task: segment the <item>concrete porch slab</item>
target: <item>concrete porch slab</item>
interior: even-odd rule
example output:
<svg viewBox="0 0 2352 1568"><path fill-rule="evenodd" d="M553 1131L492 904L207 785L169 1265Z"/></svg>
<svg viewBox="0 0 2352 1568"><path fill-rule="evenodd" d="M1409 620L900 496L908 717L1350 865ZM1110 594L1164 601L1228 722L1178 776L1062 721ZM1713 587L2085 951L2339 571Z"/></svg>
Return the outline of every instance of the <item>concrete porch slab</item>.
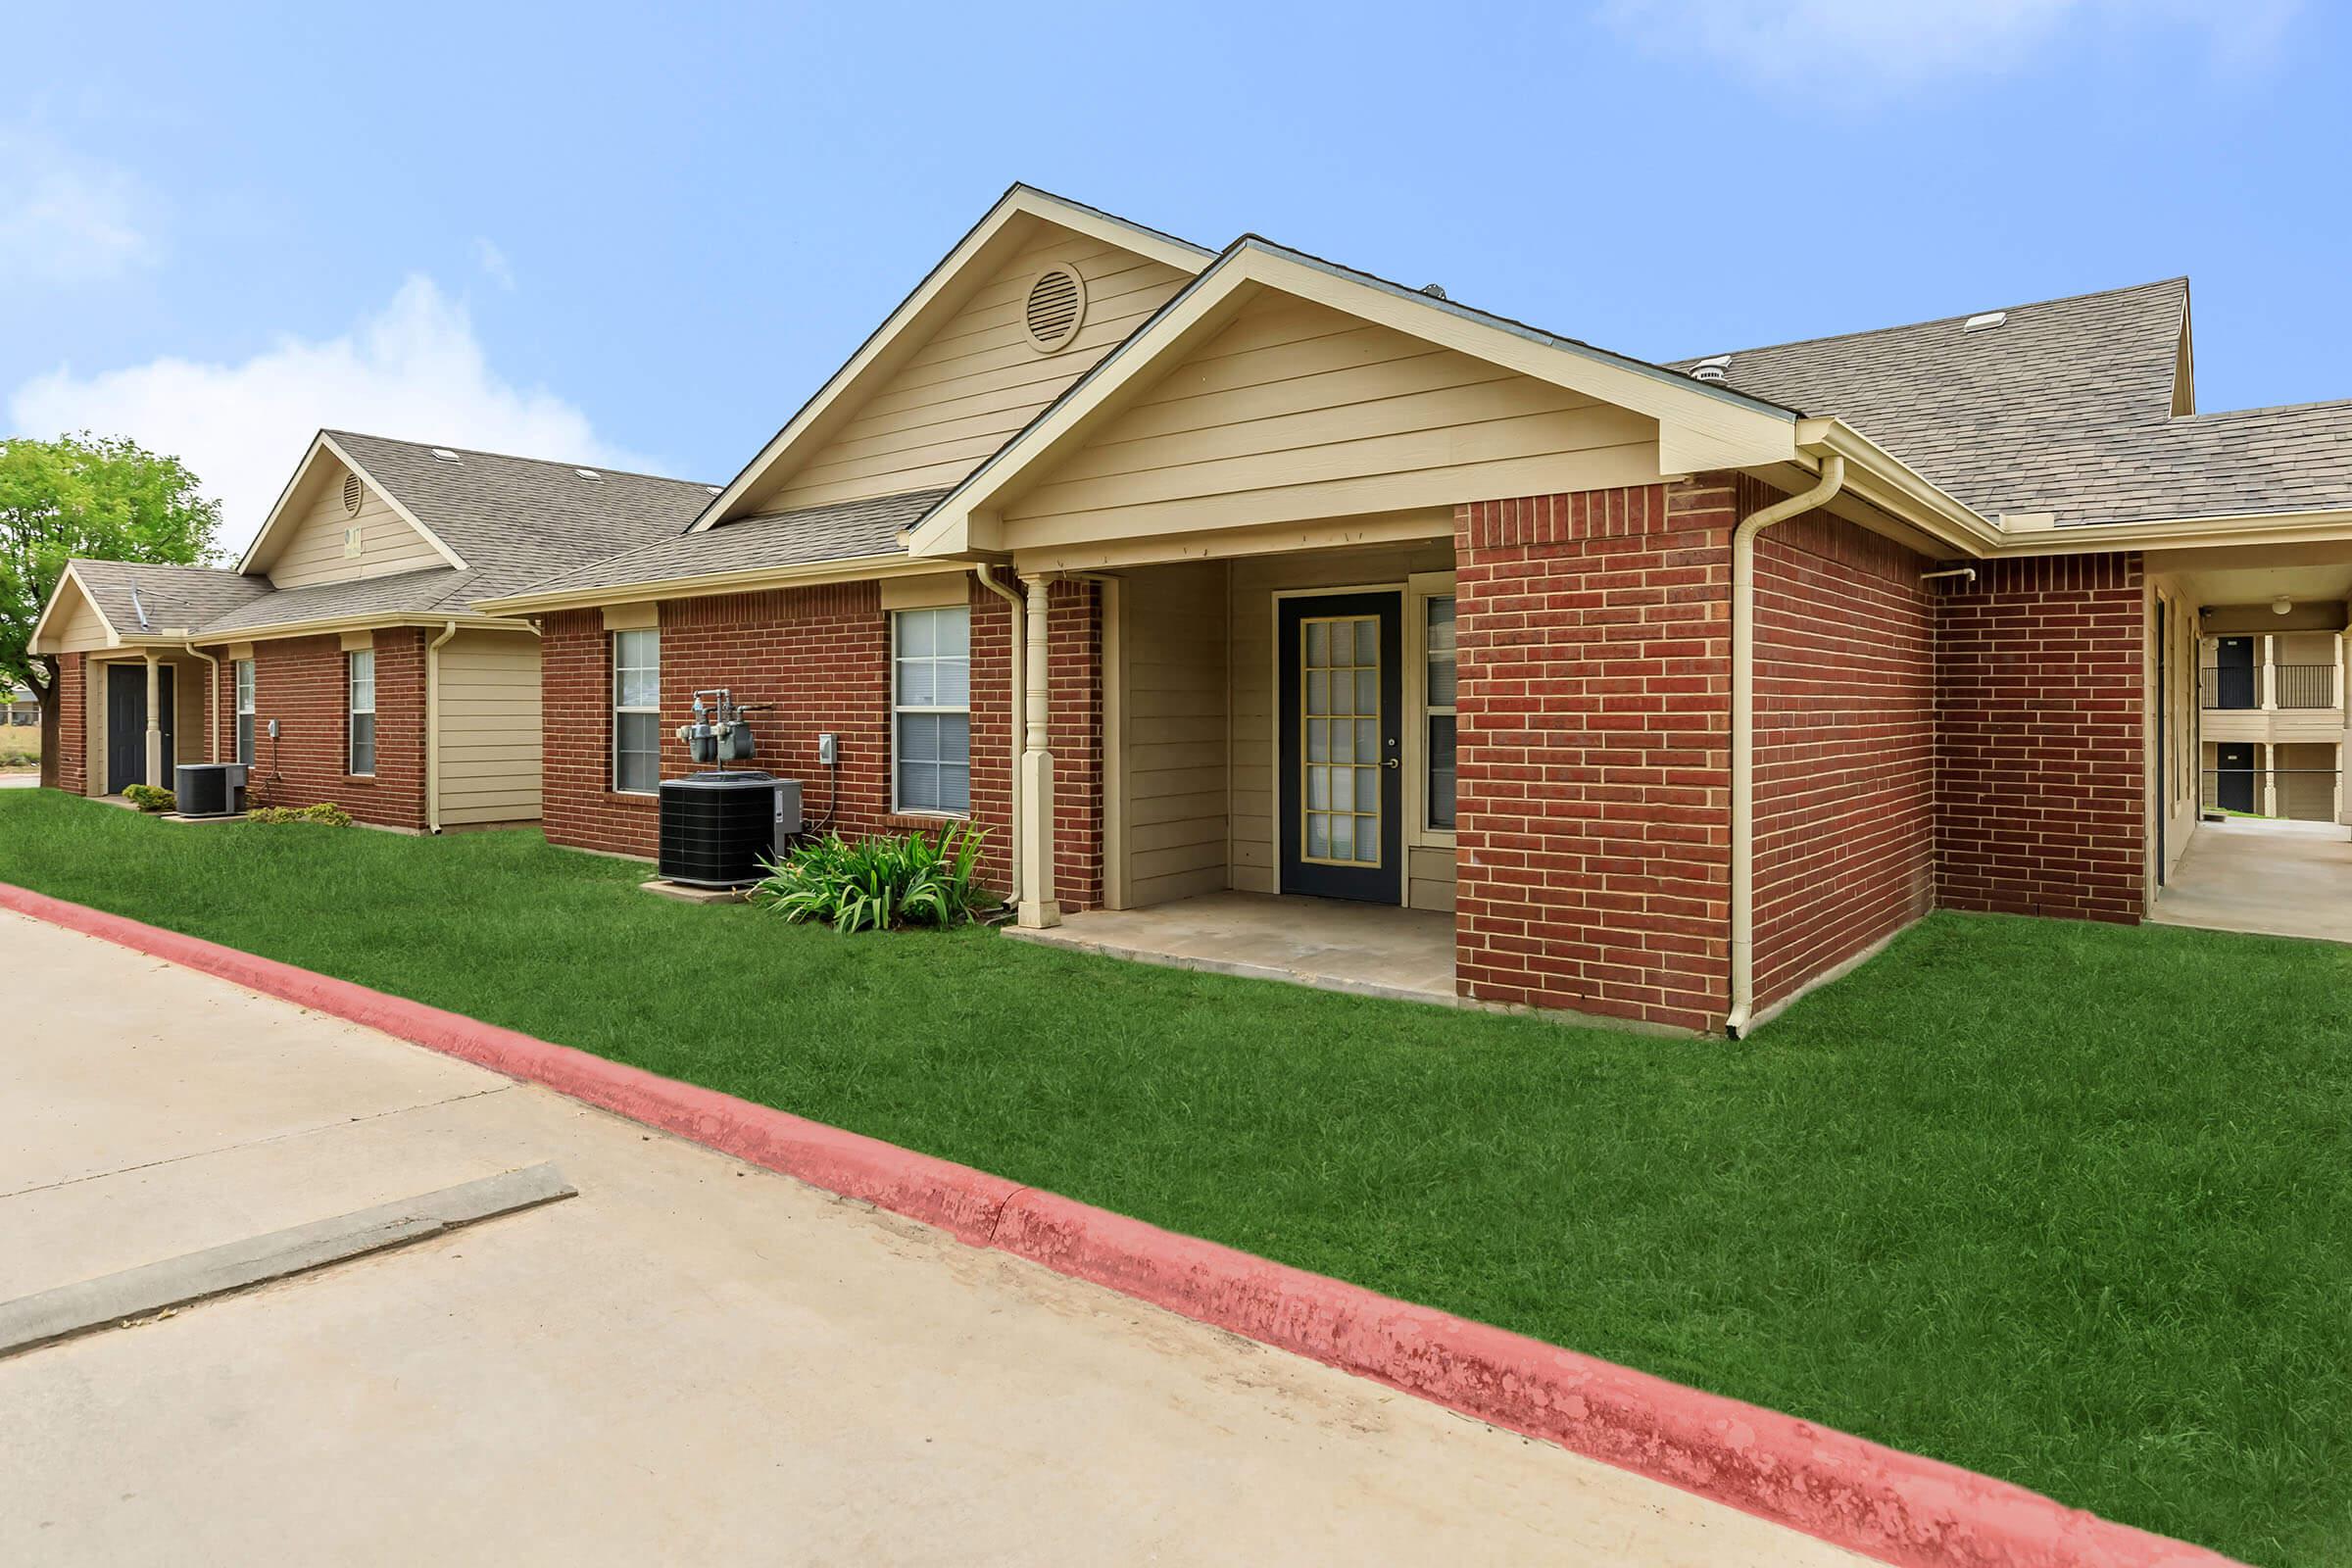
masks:
<svg viewBox="0 0 2352 1568"><path fill-rule="evenodd" d="M1454 1004L1454 926L1452 914L1305 897L1221 892L1130 910L1095 910L1065 915L1060 926L1038 930L1006 926L1005 935L1033 943L1161 965L1270 980L1392 1000Z"/></svg>
<svg viewBox="0 0 2352 1568"><path fill-rule="evenodd" d="M2156 923L2352 943L2352 830L2330 823L2230 818L2198 824L2149 917Z"/></svg>

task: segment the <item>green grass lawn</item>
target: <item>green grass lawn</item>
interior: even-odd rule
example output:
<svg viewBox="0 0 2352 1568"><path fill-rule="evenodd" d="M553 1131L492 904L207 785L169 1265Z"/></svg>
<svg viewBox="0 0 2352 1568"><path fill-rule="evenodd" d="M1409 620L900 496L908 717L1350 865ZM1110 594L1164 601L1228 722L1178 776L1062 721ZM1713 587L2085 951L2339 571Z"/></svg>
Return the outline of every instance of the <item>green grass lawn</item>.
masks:
<svg viewBox="0 0 2352 1568"><path fill-rule="evenodd" d="M2025 1484L2077 1505L2264 1563L2333 1564L2352 1557L2352 949L2181 930L1939 915L1743 1045L1649 1039L1088 958L972 932L839 938L738 906L687 907L636 892L642 866L550 849L528 831L417 840L354 830L172 825L48 792L0 793L0 877L484 1018Z"/></svg>

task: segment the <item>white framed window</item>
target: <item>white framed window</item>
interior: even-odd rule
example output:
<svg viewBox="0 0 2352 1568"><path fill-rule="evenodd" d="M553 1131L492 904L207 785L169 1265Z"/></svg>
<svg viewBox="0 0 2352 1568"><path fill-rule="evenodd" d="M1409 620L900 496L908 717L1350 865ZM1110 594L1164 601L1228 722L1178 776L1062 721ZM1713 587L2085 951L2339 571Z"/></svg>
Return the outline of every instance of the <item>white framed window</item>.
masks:
<svg viewBox="0 0 2352 1568"><path fill-rule="evenodd" d="M657 793L660 781L660 631L651 628L612 632L613 701L613 748L612 786L617 792Z"/></svg>
<svg viewBox="0 0 2352 1568"><path fill-rule="evenodd" d="M255 762L255 721L257 691L255 662L251 658L232 661L233 671L236 759L238 762L250 766Z"/></svg>
<svg viewBox="0 0 2352 1568"><path fill-rule="evenodd" d="M375 729L375 658L373 650L355 650L348 654L349 725L348 772L353 775L373 775L376 765Z"/></svg>
<svg viewBox="0 0 2352 1568"><path fill-rule="evenodd" d="M1456 723L1455 705L1457 677L1454 596L1433 595L1424 600L1425 700L1423 827L1450 833L1456 826Z"/></svg>
<svg viewBox="0 0 2352 1568"><path fill-rule="evenodd" d="M893 803L895 811L963 815L969 812L969 607L956 607L897 611L892 617L893 668Z"/></svg>

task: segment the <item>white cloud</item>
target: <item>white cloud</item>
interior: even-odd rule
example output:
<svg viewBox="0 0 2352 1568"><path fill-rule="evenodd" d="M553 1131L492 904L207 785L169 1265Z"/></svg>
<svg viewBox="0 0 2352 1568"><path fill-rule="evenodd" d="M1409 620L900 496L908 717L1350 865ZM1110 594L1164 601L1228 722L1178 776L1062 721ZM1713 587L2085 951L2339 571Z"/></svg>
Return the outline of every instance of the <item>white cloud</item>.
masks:
<svg viewBox="0 0 2352 1568"><path fill-rule="evenodd" d="M486 237L477 237L475 241L476 260L482 270L502 289L511 292L516 287L516 281L510 261L498 245Z"/></svg>
<svg viewBox="0 0 2352 1568"><path fill-rule="evenodd" d="M1623 32L1659 51L1699 50L1761 77L1788 80L1828 70L1829 91L1867 93L1873 84L2012 70L2070 24L2112 34L2170 28L2191 33L2224 64L2244 68L2272 55L2302 0L2243 0L2229 6L2210 0L1601 0L1600 16Z"/></svg>
<svg viewBox="0 0 2352 1568"><path fill-rule="evenodd" d="M0 128L0 285L56 284L110 279L153 260L156 247L141 225L140 215L149 205L137 181L123 170L77 157L49 137L33 132Z"/></svg>
<svg viewBox="0 0 2352 1568"><path fill-rule="evenodd" d="M257 529L318 427L336 427L623 469L648 470L657 466L598 438L585 413L543 388L516 388L491 368L465 310L425 275L410 276L384 309L344 335L315 342L286 337L239 365L205 364L171 358L83 377L65 368L23 384L10 399L11 427L42 435L83 429L123 436L183 459L224 510L223 545L239 551Z"/></svg>

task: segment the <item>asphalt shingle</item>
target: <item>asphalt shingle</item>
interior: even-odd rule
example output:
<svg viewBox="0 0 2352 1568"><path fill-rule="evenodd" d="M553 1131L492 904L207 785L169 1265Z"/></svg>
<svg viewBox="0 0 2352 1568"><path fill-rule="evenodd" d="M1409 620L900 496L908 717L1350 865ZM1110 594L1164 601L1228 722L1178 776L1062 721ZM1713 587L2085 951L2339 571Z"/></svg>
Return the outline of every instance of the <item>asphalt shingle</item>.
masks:
<svg viewBox="0 0 2352 1568"><path fill-rule="evenodd" d="M936 488L740 518L705 532L672 536L528 585L527 593L547 594L628 587L660 581L894 554L900 550L900 532L920 520L949 491Z"/></svg>

